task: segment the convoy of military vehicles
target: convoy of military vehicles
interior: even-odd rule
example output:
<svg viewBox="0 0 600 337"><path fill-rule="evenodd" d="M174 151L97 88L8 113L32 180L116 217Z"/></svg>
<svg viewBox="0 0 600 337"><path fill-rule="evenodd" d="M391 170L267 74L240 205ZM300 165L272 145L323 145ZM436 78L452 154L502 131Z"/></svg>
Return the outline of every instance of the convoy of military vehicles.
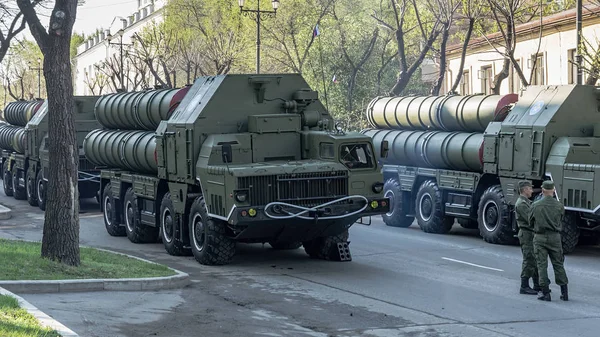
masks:
<svg viewBox="0 0 600 337"><path fill-rule="evenodd" d="M295 249L302 246L310 257L332 260L351 260L348 244L348 228L361 218L380 214L388 226L409 227L415 221L425 233L448 233L456 220L462 227L476 229L487 243L515 244L517 230L513 207L518 196L517 183L524 178L532 182L538 193L543 180L551 179L556 183L556 197L566 206L562 235L564 252L571 252L582 236L597 237L600 226L600 186L596 186L595 174L600 172L600 116L598 112L600 89L586 85L530 86L519 95L469 95L376 97L366 110L371 128L358 132L343 132L300 74L277 74L273 75L224 75L198 78L193 85L175 89L161 89L75 97L77 140L80 148L79 187L81 198L97 197L108 235L128 237L134 243L162 242L170 255L193 255L198 262L209 265L229 264L235 253L236 243L268 243L275 249ZM0 143L5 194L45 208L44 190L48 166L47 103L40 100L8 103L3 115L7 123L0 125Z"/></svg>
<svg viewBox="0 0 600 337"><path fill-rule="evenodd" d="M530 180L539 193L542 180L553 180L556 185L556 198L562 202L566 210L563 220L562 238L564 252L571 252L582 236L597 239L600 227L600 179L595 179L600 172L600 89L594 86L579 85L529 86L519 95L498 95L377 97L368 105L367 117L372 127L361 132L372 137L377 153L389 151L388 156L378 158L383 165L385 196L390 198L390 212L382 217L388 226L409 227L415 219L422 230L431 233L447 233L456 219L462 227L477 228L484 240L491 243L508 244L515 242L517 230L513 208L518 195L517 182L523 179Z"/></svg>
<svg viewBox="0 0 600 337"><path fill-rule="evenodd" d="M371 138L358 132L343 132L300 74L276 74L272 75L229 75L201 77L191 86L179 89L164 89L116 93L93 98L93 104L81 106L86 116L94 116L94 124L78 125L80 147L93 172L86 171L99 199L107 232L113 236L126 236L134 243L162 241L168 253L174 255L193 255L201 264L216 265L229 263L235 254L236 243L269 243L274 249L295 249L303 246L309 257L341 261L352 260L348 245L348 230L358 219L389 212L388 199L383 196L383 179ZM7 186L23 186L28 194L27 175L43 167L41 151L32 150L27 164L16 170L12 161L5 159L5 172L15 173L22 182ZM24 129L35 129L38 142L29 142L28 133L23 142L13 135L6 136L6 158L15 158L17 143L41 149L47 133L33 117Z"/></svg>

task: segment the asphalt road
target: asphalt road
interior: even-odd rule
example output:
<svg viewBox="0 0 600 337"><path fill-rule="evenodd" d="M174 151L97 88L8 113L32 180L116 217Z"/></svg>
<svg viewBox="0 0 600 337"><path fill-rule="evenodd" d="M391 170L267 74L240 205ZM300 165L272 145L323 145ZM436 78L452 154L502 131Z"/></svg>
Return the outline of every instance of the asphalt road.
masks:
<svg viewBox="0 0 600 337"><path fill-rule="evenodd" d="M519 247L491 245L482 241L475 231L464 230L457 224L450 235L434 235L421 232L416 225L406 229L386 227L377 217L371 226L356 224L349 230L353 262L332 262L309 259L302 248L294 251L274 251L267 245L238 245L238 254L231 265L216 267L201 266L191 257L172 257L167 254L161 244L132 245L126 238L112 238L105 232L101 216L94 201L82 204L81 225L81 244L117 250L166 264L190 274L194 283L185 289L159 292L118 292L23 295L26 299L82 336L261 336L458 336L462 337L497 336L597 336L600 323L600 246L581 246L566 258L565 266L570 280L570 302L559 301L560 287L552 284L553 302L540 302L535 296L518 294L521 259ZM13 219L0 222L0 237L41 240L43 213L24 202L5 197L0 191L0 203L13 208Z"/></svg>

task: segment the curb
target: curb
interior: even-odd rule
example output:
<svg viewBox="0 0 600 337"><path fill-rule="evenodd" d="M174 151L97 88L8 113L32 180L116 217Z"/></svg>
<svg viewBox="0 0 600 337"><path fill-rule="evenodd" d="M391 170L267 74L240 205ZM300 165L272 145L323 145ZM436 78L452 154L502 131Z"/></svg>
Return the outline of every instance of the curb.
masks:
<svg viewBox="0 0 600 337"><path fill-rule="evenodd" d="M0 205L0 220L7 220L11 218L12 217L11 213L11 209L3 205Z"/></svg>
<svg viewBox="0 0 600 337"><path fill-rule="evenodd" d="M189 274L180 271L167 266L170 270L174 271L177 275L163 277L143 278L109 279L83 279L61 280L33 280L11 281L0 281L0 287L16 293L57 293L80 292L105 291L147 291L162 290L182 288L190 284ZM153 264L157 263L134 256L122 253L94 247L88 247L95 249L125 256L149 263Z"/></svg>
<svg viewBox="0 0 600 337"><path fill-rule="evenodd" d="M41 326L46 327L53 329L59 333L63 337L79 337L79 335L62 324L49 316L27 301L21 297L11 292L0 287L0 294L10 296L16 298L21 308L24 309L32 315L39 321Z"/></svg>

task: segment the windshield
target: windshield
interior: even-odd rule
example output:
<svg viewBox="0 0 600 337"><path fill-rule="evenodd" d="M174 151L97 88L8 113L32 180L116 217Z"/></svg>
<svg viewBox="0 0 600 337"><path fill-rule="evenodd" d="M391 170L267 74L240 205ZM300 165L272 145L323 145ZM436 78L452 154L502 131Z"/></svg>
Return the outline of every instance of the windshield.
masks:
<svg viewBox="0 0 600 337"><path fill-rule="evenodd" d="M370 168L374 168L374 163L370 146L366 142L361 144L350 144L342 145L340 149L340 160L348 169Z"/></svg>

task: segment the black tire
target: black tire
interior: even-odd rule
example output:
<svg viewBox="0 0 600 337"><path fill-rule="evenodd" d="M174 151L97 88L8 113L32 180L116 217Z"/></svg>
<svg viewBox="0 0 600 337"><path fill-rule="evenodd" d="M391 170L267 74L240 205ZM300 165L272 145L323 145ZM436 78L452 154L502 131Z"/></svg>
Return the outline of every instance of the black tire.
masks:
<svg viewBox="0 0 600 337"><path fill-rule="evenodd" d="M564 254L568 254L573 252L579 241L580 236L579 221L579 217L577 213L569 211L566 211L562 219L562 227L561 236L563 252Z"/></svg>
<svg viewBox="0 0 600 337"><path fill-rule="evenodd" d="M397 180L393 179L388 179L384 185L384 196L390 199L390 212L382 215L383 222L388 226L406 228L411 226L414 221L414 216L407 216L407 213L402 201L402 195L403 193Z"/></svg>
<svg viewBox="0 0 600 337"><path fill-rule="evenodd" d="M478 224L480 235L486 242L496 244L515 244L517 241L512 230L511 217L511 210L509 205L506 201L500 185L495 185L486 189L480 199L478 206Z"/></svg>
<svg viewBox="0 0 600 337"><path fill-rule="evenodd" d="M30 205L35 207L38 206L36 182L36 175L32 175L30 170L28 170L25 177L26 187L27 200Z"/></svg>
<svg viewBox="0 0 600 337"><path fill-rule="evenodd" d="M175 235L178 224L183 222L183 218L175 212L173 203L170 196L170 192L167 192L162 198L160 210L160 234L164 247L168 254L176 256L191 255L191 249L185 248L185 244Z"/></svg>
<svg viewBox="0 0 600 337"><path fill-rule="evenodd" d="M335 236L321 237L303 243L305 251L311 258L335 261L340 261L340 258L337 246L337 242L347 242L349 237L349 233L347 229L345 231Z"/></svg>
<svg viewBox="0 0 600 337"><path fill-rule="evenodd" d="M19 181L19 177L22 170L15 168L14 167L12 175L12 179L13 197L17 200L26 200L27 198L26 188L20 186Z"/></svg>
<svg viewBox="0 0 600 337"><path fill-rule="evenodd" d="M302 242L268 242L271 247L276 250L294 250L299 248L302 246Z"/></svg>
<svg viewBox="0 0 600 337"><path fill-rule="evenodd" d="M36 188L36 195L38 207L43 211L45 211L46 203L46 188L47 184L48 183L43 180L42 169L39 169L36 175L36 184L35 182Z"/></svg>
<svg viewBox="0 0 600 337"><path fill-rule="evenodd" d="M192 249L192 252L197 262L204 265L224 265L230 263L235 254L236 248L236 242L227 236L225 222L210 218L207 212L205 202L202 196L196 199L191 206L189 217L190 244Z"/></svg>
<svg viewBox="0 0 600 337"><path fill-rule="evenodd" d="M458 218L457 221L461 227L462 227L466 229L477 229L478 227L478 222L475 220L468 219L464 218Z"/></svg>
<svg viewBox="0 0 600 337"><path fill-rule="evenodd" d="M156 242L156 237L157 237L159 228L145 225L140 221L140 211L138 203L138 197L134 194L133 188L129 187L125 194L122 206L126 234L129 240L133 243L145 243Z"/></svg>
<svg viewBox="0 0 600 337"><path fill-rule="evenodd" d="M423 182L417 193L415 201L415 215L418 224L423 232L438 234L447 234L453 226L454 222L454 218L445 216L443 210L443 202L442 195L436 182L432 180L428 180Z"/></svg>
<svg viewBox="0 0 600 337"><path fill-rule="evenodd" d="M112 194L112 188L109 182L105 187L103 191L103 195L102 199L103 203L102 207L103 211L103 216L105 227L109 235L114 236L126 236L126 231L125 227L120 225L120 219L119 221L118 211L115 200Z"/></svg>
<svg viewBox="0 0 600 337"><path fill-rule="evenodd" d="M3 166L3 187L5 195L9 197L13 196L12 180L12 173L7 170L6 162Z"/></svg>

